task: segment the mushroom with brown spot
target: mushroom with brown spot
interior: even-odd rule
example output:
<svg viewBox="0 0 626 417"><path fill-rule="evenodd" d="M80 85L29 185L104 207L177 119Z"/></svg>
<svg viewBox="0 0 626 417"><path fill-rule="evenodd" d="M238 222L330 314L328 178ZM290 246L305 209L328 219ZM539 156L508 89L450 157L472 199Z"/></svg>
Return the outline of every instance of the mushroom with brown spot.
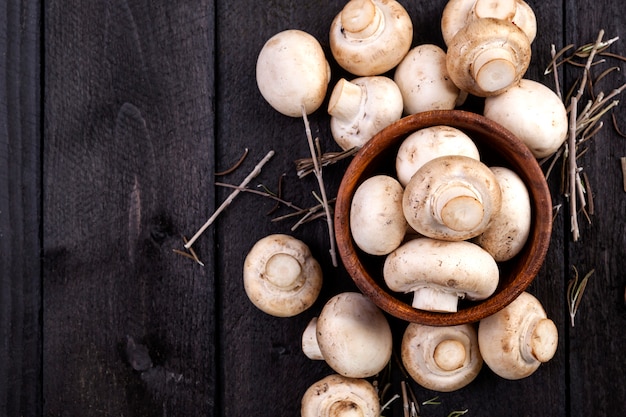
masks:
<svg viewBox="0 0 626 417"><path fill-rule="evenodd" d="M301 417L379 417L381 410L377 391L371 383L364 379L345 377L336 373L323 378L312 385L307 389L301 401Z"/></svg>
<svg viewBox="0 0 626 417"><path fill-rule="evenodd" d="M328 112L331 116L330 122L331 132L336 143L344 150L362 146L377 133L384 128L401 118L403 109L403 99L399 88L393 80L384 76L368 76L358 78L348 81L344 78L340 79L333 89L328 103Z"/></svg>
<svg viewBox="0 0 626 417"><path fill-rule="evenodd" d="M441 29L445 45L448 45L456 33L471 21L482 18L496 18L512 22L523 30L531 43L534 41L537 31L537 25L535 13L531 7L524 0L449 0L446 4L442 13L441 24Z"/></svg>
<svg viewBox="0 0 626 417"><path fill-rule="evenodd" d="M345 292L336 295L327 302L317 318L312 319L303 333L302 341L303 351L310 359L318 359L323 358L330 367L337 373L346 377L355 378L364 378L372 376L382 371L391 358L392 348L392 333L386 318L382 312L371 300L361 293L353 292Z"/></svg>
<svg viewBox="0 0 626 417"><path fill-rule="evenodd" d="M448 46L446 61L448 72L453 82L462 90L479 97L485 97L500 94L512 85L518 82L525 74L529 66L531 58L531 49L529 40L525 33L513 23L503 20L491 18L481 18L470 22L455 34Z"/></svg>
<svg viewBox="0 0 626 417"><path fill-rule="evenodd" d="M528 292L524 292L502 310L481 320L479 324L478 339L481 354L484 361L493 372L505 379L514 380L525 378L535 372L541 364L549 361L555 354L558 343L558 331L553 321L548 318L539 300Z"/></svg>
<svg viewBox="0 0 626 417"><path fill-rule="evenodd" d="M336 16L331 24L329 37L331 51L338 64L347 71L358 76L380 75L396 67L410 49L413 38L413 26L410 16L401 4L394 0L350 0Z"/></svg>
<svg viewBox="0 0 626 417"><path fill-rule="evenodd" d="M464 98L460 90L449 77L446 62L446 52L438 46L433 44L423 44L412 48L396 68L394 74L394 79L402 94L405 114L412 114L432 110L447 110L455 108Z"/></svg>
<svg viewBox="0 0 626 417"><path fill-rule="evenodd" d="M473 324L466 324L454 326L431 326L414 323L410 323L405 330L402 341L401 356L405 368L411 377L420 385L431 390L443 392L449 392L460 389L474 380L481 370L483 362L479 349L476 329Z"/></svg>
<svg viewBox="0 0 626 417"><path fill-rule="evenodd" d="M496 178L487 165L470 157L459 155L449 155L435 158L422 165L411 178L405 189L403 197L403 211L410 226L419 233L432 238L451 241L466 240L477 236L486 230L493 216L499 212L501 205L501 192Z"/></svg>
<svg viewBox="0 0 626 417"><path fill-rule="evenodd" d="M482 300L495 293L499 280L499 272L498 265L490 254L476 244L466 241L452 242L420 237L408 241L386 257L383 268L383 278L388 287L393 291L405 293L414 292L412 306L418 309L441 312L457 312L459 297L471 300Z"/></svg>
<svg viewBox="0 0 626 417"><path fill-rule="evenodd" d="M243 272L244 289L248 297L256 307L268 314L279 317L289 317L297 315L312 306L321 291L322 283L322 271L320 266L305 243L291 236L282 234L274 234L265 237L256 242L247 255L244 261Z"/></svg>

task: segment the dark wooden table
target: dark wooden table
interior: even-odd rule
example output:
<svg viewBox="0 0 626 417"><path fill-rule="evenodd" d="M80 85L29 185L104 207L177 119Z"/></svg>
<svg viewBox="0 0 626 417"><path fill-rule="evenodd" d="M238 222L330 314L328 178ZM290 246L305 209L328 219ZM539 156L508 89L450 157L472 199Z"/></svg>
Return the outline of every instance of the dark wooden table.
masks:
<svg viewBox="0 0 626 417"><path fill-rule="evenodd" d="M308 155L302 120L285 117L272 110L258 93L255 80L255 59L265 40L282 29L297 28L314 34L328 52L327 29L344 2L248 1L67 1L7 0L0 11L0 327L0 416L298 416L300 398L308 386L332 371L322 362L311 362L300 352L300 335L306 324L336 292L356 289L343 269L331 267L324 221L308 223L291 232L292 220L272 222L274 216L290 210L268 215L275 202L252 194L242 193L193 246L204 266L175 253L231 192L214 184L215 180L238 184L269 149L277 154L252 183L275 191L283 174L283 198L306 207L314 204L314 178L297 179L293 160ZM525 380L507 382L485 369L469 387L444 395L412 385L420 402L438 396L439 405L422 405L421 416L446 416L457 409L473 416L622 416L626 410L626 218L626 199L619 158L626 155L626 140L617 133L609 117L580 160L591 185L595 209L590 222L582 221L580 241L571 241L567 203L559 189L558 174L550 182L555 205L564 205L555 219L553 237L545 265L529 291L537 296L559 328L560 342L555 358ZM253 243L262 236L279 232L292 234L308 243L325 270L325 284L318 302L308 311L288 320L269 316L252 307L242 288L242 260ZM608 38L624 35L623 3L613 0L529 1L538 16L538 34L528 77L554 85L542 72L550 59L550 47L593 42L601 28ZM445 1L403 1L415 26L414 43L442 43L438 21ZM594 268L573 327L569 323L566 290L575 266L582 275ZM326 151L337 150L330 136L327 116L322 109L310 117L312 129ZM329 193L336 192L345 165L339 164L324 171ZM214 174L231 166L247 148L250 154L238 171L219 178ZM601 85L606 92L624 83L622 74L611 74ZM626 115L621 104L614 111L618 126L626 130ZM403 415L399 400L384 415ZM610 51L626 55L626 45L619 40ZM565 72L563 83L571 83L577 71ZM333 63L334 81L342 74ZM390 320L397 330L406 324ZM391 390L400 391L397 378Z"/></svg>

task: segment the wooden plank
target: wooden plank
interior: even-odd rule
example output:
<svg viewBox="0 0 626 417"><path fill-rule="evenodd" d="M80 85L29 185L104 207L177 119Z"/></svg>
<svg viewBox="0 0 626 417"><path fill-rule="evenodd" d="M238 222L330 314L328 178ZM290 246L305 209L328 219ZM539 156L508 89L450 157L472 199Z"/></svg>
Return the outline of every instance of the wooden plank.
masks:
<svg viewBox="0 0 626 417"><path fill-rule="evenodd" d="M164 2L106 1L54 1L45 3L45 127L44 150L44 343L43 374L44 415L212 415L215 389L213 246L209 238L195 246L202 256L205 268L172 251L183 247L182 235L192 233L214 206L210 187L213 165L213 3L209 1Z"/></svg>
<svg viewBox="0 0 626 417"><path fill-rule="evenodd" d="M40 250L41 246L40 229L41 212L40 207L41 182L40 151L41 132L40 77L40 14L38 1L7 1L0 10L0 120L0 341L0 415L38 416L41 412L41 321Z"/></svg>
<svg viewBox="0 0 626 417"><path fill-rule="evenodd" d="M588 152L579 158L579 166L583 167L591 187L594 204L594 213L589 224L581 215L581 239L577 242L568 242L568 256L570 265L577 268L581 278L591 270L595 270L588 283L575 319L575 327L569 328L569 375L571 394L571 416L598 415L605 416L623 412L626 401L626 361L623 356L626 337L623 331L626 326L626 303L625 294L626 280L624 275L626 246L626 196L624 192L620 158L626 155L626 140L619 135L612 125L610 117L605 117L605 128L587 143ZM619 16L620 4L613 2L607 2L601 6L590 1L569 2L566 14L570 17L566 28L567 42L579 45L595 41L601 28L605 31L605 41L619 35L619 39L609 51L626 56L626 46L623 39L623 19ZM596 90L608 93L625 82L623 74L625 67L623 61L609 60L602 70L616 64L622 71L607 77L596 86ZM623 98L614 113L621 130L625 125ZM572 71L569 77L580 76L580 71ZM592 72L597 75L600 68ZM570 269L569 276L575 275Z"/></svg>
<svg viewBox="0 0 626 417"><path fill-rule="evenodd" d="M308 321L319 312L325 301L338 292L355 288L343 269L330 266L325 225L321 222L304 225L291 232L292 222L271 223L272 215L265 215L275 203L259 196L243 195L227 211L216 226L220 260L216 274L219 279L221 338L221 400L224 415L298 415L301 397L308 386L332 371L323 363L308 361L300 351L300 336ZM279 176L285 174L283 187L286 199L300 205L316 204L310 193L317 189L313 178L297 179L293 167L294 159L308 155L302 120L282 116L268 106L258 92L254 78L256 58L265 41L283 29L302 29L316 36L329 56L327 31L332 19L346 2L334 1L323 5L273 1L265 4L245 4L234 2L219 2L218 9L219 67L217 157L220 162L236 160L245 147L252 150L245 166L225 180L237 183L270 148L277 154L256 182L276 191ZM271 233L289 233L308 243L326 271L324 290L315 306L295 318L273 318L255 309L247 299L242 286L241 273L244 257L254 242ZM526 415L566 416L566 343L562 345L554 360L523 381L505 381L485 369L477 380L464 389L448 394L435 393L412 385L421 402L439 395L442 405L424 407L424 415L447 416L451 411L468 409L472 415L510 415L512 410L523 410ZM530 290L542 300L562 335L565 328L563 229L557 225L546 265ZM561 43L563 38L555 22L563 22L562 7L559 2L543 2L537 12L540 33L549 33L538 38L533 48L535 55L529 75L538 78L549 60L550 43ZM415 43L442 43L439 26L439 17L445 2L424 1L417 3L403 2L415 22ZM328 118L323 107L311 116L312 134L319 136L324 150L338 150L329 133ZM331 194L336 191L344 164L326 169L325 179ZM330 59L333 76L330 88L342 76L349 76ZM401 404L396 402L388 415L402 416ZM407 324L392 320L397 336ZM400 393L396 370L394 392ZM228 191L218 190L218 196L225 197Z"/></svg>

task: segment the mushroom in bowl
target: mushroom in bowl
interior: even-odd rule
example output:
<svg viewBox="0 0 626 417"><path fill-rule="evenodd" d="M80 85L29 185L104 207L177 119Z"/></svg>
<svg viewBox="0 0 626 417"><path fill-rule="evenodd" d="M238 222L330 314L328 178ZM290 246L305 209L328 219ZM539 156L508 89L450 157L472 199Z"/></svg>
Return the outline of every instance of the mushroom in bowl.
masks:
<svg viewBox="0 0 626 417"><path fill-rule="evenodd" d="M481 115L460 110L437 110L415 114L404 118L382 130L360 149L348 167L341 182L335 207L335 232L339 253L348 272L358 288L383 310L396 317L407 321L430 325L454 325L476 322L499 311L514 300L530 285L542 266L549 244L552 227L552 204L549 190L544 175L535 158L526 145L505 128ZM483 300L460 302L457 311L447 312L428 311L412 307L410 296L391 290L383 280L384 257L378 257L366 254L355 246L350 230L349 222L352 199L357 187L368 178L380 174L393 174L396 155L403 140L412 133L423 128L440 125L452 126L465 132L475 141L481 154L481 160L490 166L504 166L514 171L524 183L529 193L531 208L531 224L527 240L520 252L513 259L497 264L500 270L498 286L492 294Z"/></svg>

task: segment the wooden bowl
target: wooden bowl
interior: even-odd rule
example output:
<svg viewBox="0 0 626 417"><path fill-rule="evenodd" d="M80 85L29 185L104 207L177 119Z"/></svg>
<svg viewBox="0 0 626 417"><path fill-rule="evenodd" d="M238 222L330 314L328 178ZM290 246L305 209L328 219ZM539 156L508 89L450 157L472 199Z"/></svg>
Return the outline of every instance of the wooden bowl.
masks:
<svg viewBox="0 0 626 417"><path fill-rule="evenodd" d="M366 143L355 156L346 171L340 185L335 206L335 231L338 251L345 267L358 288L385 312L404 320L428 325L445 326L476 322L502 309L519 296L532 282L543 264L550 240L552 227L552 206L550 193L544 175L535 158L524 144L510 132L498 124L478 114L459 110L439 110L420 113L406 117L384 129ZM352 198L358 186L366 179L377 174L387 174L395 177L395 156L403 139L415 130L438 125L448 125L462 130L474 140L480 151L482 161L491 166L505 166L514 170L526 184L530 195L533 216L529 238L521 253L511 260L500 264L500 283L495 293L486 300L471 302L461 299L457 313L431 312L412 308L410 296L389 290L382 277L382 268L385 257L378 257L366 254L356 247L351 236L349 221Z"/></svg>

